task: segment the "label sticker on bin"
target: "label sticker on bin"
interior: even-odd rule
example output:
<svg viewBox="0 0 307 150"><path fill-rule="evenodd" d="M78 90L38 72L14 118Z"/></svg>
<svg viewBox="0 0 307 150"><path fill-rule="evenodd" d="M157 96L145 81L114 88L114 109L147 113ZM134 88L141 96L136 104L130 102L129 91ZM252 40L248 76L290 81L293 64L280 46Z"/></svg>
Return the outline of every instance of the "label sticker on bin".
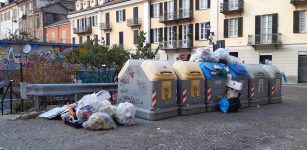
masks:
<svg viewBox="0 0 307 150"><path fill-rule="evenodd" d="M193 98L200 97L200 80L191 80L191 89L190 87L191 91L190 90L191 93L191 97Z"/></svg>
<svg viewBox="0 0 307 150"><path fill-rule="evenodd" d="M261 93L264 91L264 79L259 79L259 85L258 92Z"/></svg>
<svg viewBox="0 0 307 150"><path fill-rule="evenodd" d="M172 85L171 81L162 81L162 85L161 90L162 90L161 94L161 98L162 100L171 99L172 97L172 92L171 85Z"/></svg>

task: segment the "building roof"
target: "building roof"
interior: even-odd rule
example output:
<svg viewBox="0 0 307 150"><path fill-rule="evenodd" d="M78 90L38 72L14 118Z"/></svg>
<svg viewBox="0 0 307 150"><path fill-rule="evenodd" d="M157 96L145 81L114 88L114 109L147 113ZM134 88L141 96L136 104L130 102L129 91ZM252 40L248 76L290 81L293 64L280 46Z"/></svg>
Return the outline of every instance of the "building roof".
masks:
<svg viewBox="0 0 307 150"><path fill-rule="evenodd" d="M44 28L56 26L64 24L69 23L69 21L66 17L65 19L63 19L48 25L44 27Z"/></svg>

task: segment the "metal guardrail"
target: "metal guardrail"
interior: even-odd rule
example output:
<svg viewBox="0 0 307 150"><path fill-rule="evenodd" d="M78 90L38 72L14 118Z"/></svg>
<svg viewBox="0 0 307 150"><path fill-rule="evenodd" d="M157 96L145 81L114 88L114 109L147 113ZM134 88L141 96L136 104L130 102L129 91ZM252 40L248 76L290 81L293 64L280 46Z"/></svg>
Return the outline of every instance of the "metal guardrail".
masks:
<svg viewBox="0 0 307 150"><path fill-rule="evenodd" d="M100 30L111 30L112 29L111 24L110 22L105 22L107 23L100 23L99 28L100 26Z"/></svg>
<svg viewBox="0 0 307 150"><path fill-rule="evenodd" d="M35 84L21 83L20 92L21 90L21 95L22 99L28 99L28 97L34 97L34 101L35 109L39 111L39 97L46 96L65 96L79 94L84 94L98 92L102 90L105 90L111 92L116 92L117 90L117 83L95 83L75 84Z"/></svg>
<svg viewBox="0 0 307 150"><path fill-rule="evenodd" d="M260 34L252 35L248 35L248 45L268 45L273 44L271 45L281 44L282 42L281 37L281 33L275 33L271 34Z"/></svg>
<svg viewBox="0 0 307 150"><path fill-rule="evenodd" d="M130 27L136 26L140 26L142 21L141 18L131 18L133 19L128 19L127 22L127 26Z"/></svg>
<svg viewBox="0 0 307 150"><path fill-rule="evenodd" d="M191 40L174 40L172 41L162 41L159 43L162 50L163 49L176 49L180 48L185 49L193 48L193 41Z"/></svg>
<svg viewBox="0 0 307 150"><path fill-rule="evenodd" d="M73 33L75 34L90 33L92 32L92 27L90 26L83 26L85 27L81 27L73 28Z"/></svg>
<svg viewBox="0 0 307 150"><path fill-rule="evenodd" d="M174 21L186 19L193 19L194 15L193 11L191 10L178 10L180 11L169 12L165 12L165 13L160 15L159 20L161 23L165 22Z"/></svg>

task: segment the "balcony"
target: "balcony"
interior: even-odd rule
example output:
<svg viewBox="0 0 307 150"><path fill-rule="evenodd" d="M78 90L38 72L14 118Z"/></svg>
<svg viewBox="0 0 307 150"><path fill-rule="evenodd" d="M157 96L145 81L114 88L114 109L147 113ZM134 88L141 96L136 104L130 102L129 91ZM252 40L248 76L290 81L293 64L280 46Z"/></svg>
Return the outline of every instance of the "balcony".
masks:
<svg viewBox="0 0 307 150"><path fill-rule="evenodd" d="M130 19L127 19L127 26L130 27L141 26L141 23L142 19L138 18L134 18Z"/></svg>
<svg viewBox="0 0 307 150"><path fill-rule="evenodd" d="M290 3L292 3L294 5L298 4L307 3L307 0L291 0Z"/></svg>
<svg viewBox="0 0 307 150"><path fill-rule="evenodd" d="M274 45L276 46L281 44L282 43L281 40L281 33L275 33L273 34L262 34L252 35L248 35L248 45L252 46L265 45Z"/></svg>
<svg viewBox="0 0 307 150"><path fill-rule="evenodd" d="M110 22L105 22L107 23L100 23L100 24L99 26L100 30L111 30L112 29L111 26Z"/></svg>
<svg viewBox="0 0 307 150"><path fill-rule="evenodd" d="M162 49L166 50L169 49L167 50L175 49L173 50L178 49L189 49L193 48L193 41L191 40L174 40L172 41L161 41L159 44L161 48Z"/></svg>
<svg viewBox="0 0 307 150"><path fill-rule="evenodd" d="M166 12L162 15L160 15L159 19L160 23L164 23L176 21L183 20L192 20L194 16L193 11L191 10L180 10L176 12Z"/></svg>
<svg viewBox="0 0 307 150"><path fill-rule="evenodd" d="M74 33L74 34L78 34L91 33L92 32L92 28L88 26L89 27L78 27L73 29Z"/></svg>
<svg viewBox="0 0 307 150"><path fill-rule="evenodd" d="M226 14L229 13L237 12L242 13L244 9L244 1L242 0L230 0L226 2L220 4L220 13Z"/></svg>

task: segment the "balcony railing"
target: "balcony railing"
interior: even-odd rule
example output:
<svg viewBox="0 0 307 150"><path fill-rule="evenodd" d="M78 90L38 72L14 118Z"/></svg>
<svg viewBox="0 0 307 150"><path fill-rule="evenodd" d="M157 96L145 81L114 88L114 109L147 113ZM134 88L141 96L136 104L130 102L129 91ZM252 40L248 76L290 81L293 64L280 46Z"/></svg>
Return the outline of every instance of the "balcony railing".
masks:
<svg viewBox="0 0 307 150"><path fill-rule="evenodd" d="M92 32L92 28L89 26L85 27L80 27L74 28L74 34L90 33Z"/></svg>
<svg viewBox="0 0 307 150"><path fill-rule="evenodd" d="M131 19L127 19L127 26L132 27L136 26L140 26L141 24L142 19L140 18L133 18Z"/></svg>
<svg viewBox="0 0 307 150"><path fill-rule="evenodd" d="M244 8L244 1L242 0L230 0L226 2L220 4L220 13L227 14L225 13L236 12L243 12Z"/></svg>
<svg viewBox="0 0 307 150"><path fill-rule="evenodd" d="M294 4L307 3L307 0L291 0L290 3Z"/></svg>
<svg viewBox="0 0 307 150"><path fill-rule="evenodd" d="M161 41L159 44L162 50L163 49L188 49L193 48L193 41L191 40L173 40L171 41Z"/></svg>
<svg viewBox="0 0 307 150"><path fill-rule="evenodd" d="M254 46L257 45L277 45L282 43L281 38L281 33L274 33L272 34L262 34L252 35L248 35L248 45Z"/></svg>
<svg viewBox="0 0 307 150"><path fill-rule="evenodd" d="M100 30L111 30L112 29L111 26L110 22L105 22L107 23L100 23L100 24L99 27L100 25Z"/></svg>
<svg viewBox="0 0 307 150"><path fill-rule="evenodd" d="M194 16L193 11L191 10L180 10L176 12L165 12L164 14L160 15L159 20L162 23L175 21L188 19L186 20L192 20Z"/></svg>

